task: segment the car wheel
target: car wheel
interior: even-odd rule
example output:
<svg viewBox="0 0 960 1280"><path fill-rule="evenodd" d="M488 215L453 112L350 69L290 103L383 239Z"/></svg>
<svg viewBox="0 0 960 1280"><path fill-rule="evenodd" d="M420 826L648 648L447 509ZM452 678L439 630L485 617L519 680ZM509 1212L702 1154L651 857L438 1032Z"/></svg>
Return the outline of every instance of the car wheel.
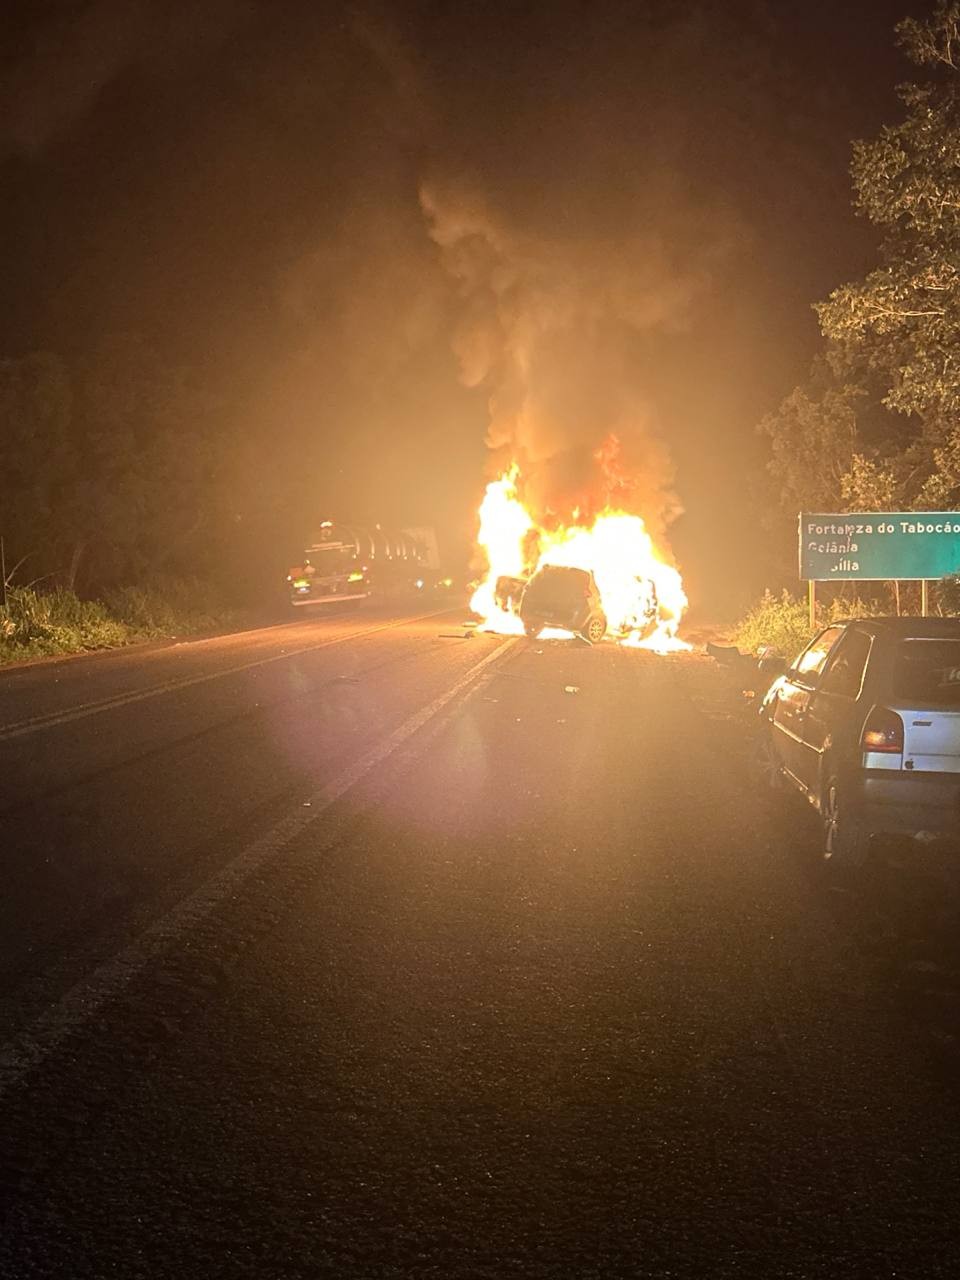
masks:
<svg viewBox="0 0 960 1280"><path fill-rule="evenodd" d="M607 630L607 619L601 614L595 614L590 617L583 632L585 638L592 644L599 643L605 637Z"/></svg>
<svg viewBox="0 0 960 1280"><path fill-rule="evenodd" d="M841 784L837 776L831 776L824 790L821 803L822 839L822 857L831 867L841 870L857 868L863 865L869 850L869 837L856 815L851 813Z"/></svg>
<svg viewBox="0 0 960 1280"><path fill-rule="evenodd" d="M749 774L752 782L757 789L765 793L778 793L784 790L784 782L779 757L772 741L769 726L765 723L756 727L749 754Z"/></svg>
<svg viewBox="0 0 960 1280"><path fill-rule="evenodd" d="M523 624L526 637L530 639L537 639L543 629L543 625L539 623L533 623L525 621Z"/></svg>

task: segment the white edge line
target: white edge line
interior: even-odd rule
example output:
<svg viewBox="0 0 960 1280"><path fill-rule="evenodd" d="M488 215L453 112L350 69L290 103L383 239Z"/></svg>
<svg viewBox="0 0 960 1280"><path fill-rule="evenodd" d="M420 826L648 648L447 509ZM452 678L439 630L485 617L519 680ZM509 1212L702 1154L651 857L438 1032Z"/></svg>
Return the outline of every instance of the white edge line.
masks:
<svg viewBox="0 0 960 1280"><path fill-rule="evenodd" d="M217 906L272 857L282 852L362 777L391 754L468 687L476 682L480 673L516 642L512 636L472 667L456 684L401 724L387 738L298 805L298 809L244 849L224 867L145 930L135 941L75 985L55 1004L38 1016L26 1031L0 1047L0 1098L20 1083L28 1073L40 1065L71 1034L112 1001L153 961L167 953L182 935L206 919Z"/></svg>
<svg viewBox="0 0 960 1280"><path fill-rule="evenodd" d="M105 711L156 697L217 679L228 677L254 668L289 659L410 623L441 615L448 610L441 611L388 623L330 639L317 644L277 654L213 672L176 679L125 694L121 694L58 712L52 712L0 727L0 741L8 741L47 728L85 718Z"/></svg>

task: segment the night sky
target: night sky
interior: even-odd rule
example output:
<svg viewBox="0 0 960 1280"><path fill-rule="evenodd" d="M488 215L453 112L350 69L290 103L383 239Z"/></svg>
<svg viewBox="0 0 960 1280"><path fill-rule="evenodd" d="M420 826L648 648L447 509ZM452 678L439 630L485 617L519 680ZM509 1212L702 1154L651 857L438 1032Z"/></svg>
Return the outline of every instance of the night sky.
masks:
<svg viewBox="0 0 960 1280"><path fill-rule="evenodd" d="M150 0L39 1L5 7L2 27L3 300L0 354L49 349L71 357L110 332L134 332L180 362L233 407L223 449L246 448L283 473L302 472L316 513L439 525L449 540L466 539L489 466L517 450L528 459L539 500L558 506L576 493L597 443L615 429L640 476L643 513L668 536L695 597L709 607L752 592L772 570L759 553L763 455L755 424L801 378L820 340L810 304L871 264L874 237L851 208L850 143L899 118L894 89L911 71L894 46L894 23L923 5L881 0L839 6L813 3L421 2L341 5L235 0L182 4Z"/></svg>

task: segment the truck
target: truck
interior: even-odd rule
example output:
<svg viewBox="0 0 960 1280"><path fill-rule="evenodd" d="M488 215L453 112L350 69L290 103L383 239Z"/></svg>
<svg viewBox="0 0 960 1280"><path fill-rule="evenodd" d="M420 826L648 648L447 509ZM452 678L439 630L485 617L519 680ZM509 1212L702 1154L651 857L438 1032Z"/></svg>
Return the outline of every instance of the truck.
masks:
<svg viewBox="0 0 960 1280"><path fill-rule="evenodd" d="M316 606L324 607L339 603L410 594L422 589L438 568L436 536L431 528L392 531L376 526L346 525L325 519L305 547L299 564L291 567L287 575L290 605L296 608Z"/></svg>

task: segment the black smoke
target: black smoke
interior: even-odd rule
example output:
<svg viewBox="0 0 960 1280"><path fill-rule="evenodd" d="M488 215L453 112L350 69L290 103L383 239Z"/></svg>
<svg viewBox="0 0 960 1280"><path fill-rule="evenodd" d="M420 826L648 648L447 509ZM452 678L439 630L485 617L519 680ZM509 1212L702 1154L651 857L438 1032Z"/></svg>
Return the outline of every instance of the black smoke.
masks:
<svg viewBox="0 0 960 1280"><path fill-rule="evenodd" d="M808 306L870 253L848 209L848 138L871 132L890 110L897 70L890 31L901 7L884 1L857 15L745 0L687 3L406 0L379 3L138 0L48 0L5 7L0 74L4 310L0 314L0 351L8 356L45 348L71 360L110 333L139 333L228 404L221 450L253 459L230 499L243 521L262 531L333 515L439 524L466 542L487 469L514 452L532 467L543 509L567 506L597 482L596 450L611 431L621 436L623 461L640 480L633 501L650 519L670 524L682 566L703 583L757 572L742 510L757 421L806 363L817 334Z"/></svg>

